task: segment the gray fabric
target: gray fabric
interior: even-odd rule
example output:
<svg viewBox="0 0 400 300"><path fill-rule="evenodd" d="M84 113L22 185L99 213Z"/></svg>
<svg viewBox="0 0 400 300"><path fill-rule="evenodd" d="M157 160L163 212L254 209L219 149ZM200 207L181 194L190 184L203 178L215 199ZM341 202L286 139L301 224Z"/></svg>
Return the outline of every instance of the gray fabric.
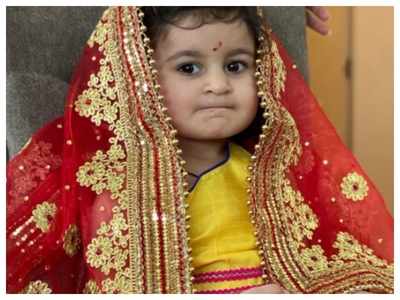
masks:
<svg viewBox="0 0 400 300"><path fill-rule="evenodd" d="M6 31L7 79L7 152L11 157L15 155L33 133L47 122L59 116L63 113L64 100L73 68L78 61L81 51L105 8L106 7L14 7L8 6L6 10L7 27ZM301 71L307 79L307 61L305 37L305 22L304 7L267 7L265 11L273 30L281 39Z"/></svg>
<svg viewBox="0 0 400 300"><path fill-rule="evenodd" d="M33 132L37 131L42 125L52 120L56 117L62 115L64 98L67 92L68 86L66 82L52 76L33 73L15 73L8 74L6 85L6 96L7 100L6 105L7 145L9 154L12 157L27 141Z"/></svg>
<svg viewBox="0 0 400 300"><path fill-rule="evenodd" d="M307 48L305 26L306 28L306 23L304 7L298 6L300 7L265 7L264 11L268 21L272 27L273 31L280 39L290 55L298 67L304 78L308 81L308 69Z"/></svg>

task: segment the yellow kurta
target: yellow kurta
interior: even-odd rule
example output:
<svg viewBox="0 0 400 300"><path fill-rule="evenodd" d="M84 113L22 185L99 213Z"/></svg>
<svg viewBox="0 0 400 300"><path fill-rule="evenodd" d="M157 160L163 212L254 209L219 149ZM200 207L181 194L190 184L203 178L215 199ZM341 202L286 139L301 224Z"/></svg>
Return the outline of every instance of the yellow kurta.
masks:
<svg viewBox="0 0 400 300"><path fill-rule="evenodd" d="M257 251L253 227L250 221L247 205L246 178L248 174L248 167L250 160L250 154L240 146L232 143L229 146L229 157L225 162L203 174L198 181L188 198L190 218L190 233L193 263L195 270L195 289L200 292L225 290L229 292L240 292L242 288L262 284L260 261Z"/></svg>

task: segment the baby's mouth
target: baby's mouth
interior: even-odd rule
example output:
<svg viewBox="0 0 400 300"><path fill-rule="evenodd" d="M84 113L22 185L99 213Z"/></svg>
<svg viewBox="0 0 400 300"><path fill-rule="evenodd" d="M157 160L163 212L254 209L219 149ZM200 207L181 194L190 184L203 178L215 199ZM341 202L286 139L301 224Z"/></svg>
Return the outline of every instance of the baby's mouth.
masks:
<svg viewBox="0 0 400 300"><path fill-rule="evenodd" d="M215 109L213 110L222 109L231 109L234 107L230 105L206 105L208 106L204 106L200 108L200 110Z"/></svg>

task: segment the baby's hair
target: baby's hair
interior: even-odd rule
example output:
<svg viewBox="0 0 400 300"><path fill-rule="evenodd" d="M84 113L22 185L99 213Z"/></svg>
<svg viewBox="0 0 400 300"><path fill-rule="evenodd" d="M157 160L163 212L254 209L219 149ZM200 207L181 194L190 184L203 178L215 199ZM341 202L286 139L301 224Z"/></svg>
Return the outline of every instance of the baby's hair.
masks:
<svg viewBox="0 0 400 300"><path fill-rule="evenodd" d="M258 49L258 41L257 37L260 31L260 18L258 17L256 7L239 7L241 6L225 7L222 6L206 7L201 6L195 7L186 6L182 7L166 6L162 7L146 6L141 8L144 14L143 22L147 28L146 34L150 38L153 49L155 48L157 41L167 33L166 25L173 25L183 29L195 29L207 24L211 24L217 22L232 23L238 20L244 21L253 36L255 43L255 48ZM188 16L193 16L196 21L194 26L188 27L182 27L178 23Z"/></svg>

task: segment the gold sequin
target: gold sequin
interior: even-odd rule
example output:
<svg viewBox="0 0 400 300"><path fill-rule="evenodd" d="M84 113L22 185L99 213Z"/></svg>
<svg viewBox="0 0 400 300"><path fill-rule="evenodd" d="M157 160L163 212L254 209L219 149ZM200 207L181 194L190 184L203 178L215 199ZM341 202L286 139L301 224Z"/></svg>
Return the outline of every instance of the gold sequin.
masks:
<svg viewBox="0 0 400 300"><path fill-rule="evenodd" d="M368 194L369 187L365 179L360 175L356 172L352 172L345 176L342 180L341 185L340 184L342 193L346 196L346 198L356 202L356 201L360 201L364 199Z"/></svg>
<svg viewBox="0 0 400 300"><path fill-rule="evenodd" d="M44 232L48 231L50 227L49 218L51 219L55 216L57 209L56 204L45 201L37 205L36 206L34 210L32 212L33 220L37 228Z"/></svg>

